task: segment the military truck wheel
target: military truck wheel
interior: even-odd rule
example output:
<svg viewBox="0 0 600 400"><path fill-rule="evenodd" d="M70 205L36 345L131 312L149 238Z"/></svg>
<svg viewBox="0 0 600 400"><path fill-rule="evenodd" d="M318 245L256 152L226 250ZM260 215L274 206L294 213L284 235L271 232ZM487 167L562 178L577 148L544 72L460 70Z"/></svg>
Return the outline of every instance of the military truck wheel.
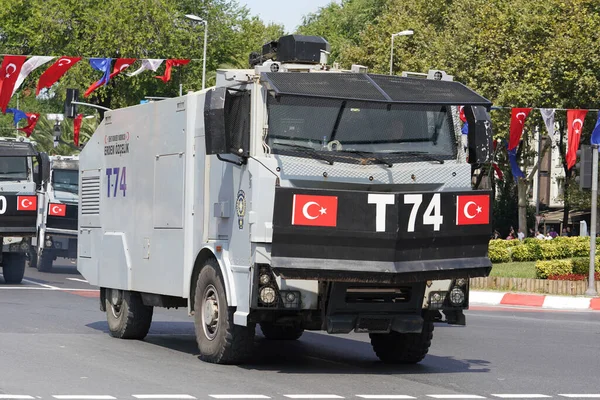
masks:
<svg viewBox="0 0 600 400"><path fill-rule="evenodd" d="M228 307L223 281L220 274L218 264L215 259L209 259L201 270L196 285L194 307L194 317L196 336L201 359L207 362L219 364L238 364L244 362L250 357L254 343L255 325L243 326L234 325L233 320L234 311Z"/></svg>
<svg viewBox="0 0 600 400"><path fill-rule="evenodd" d="M107 289L106 300L106 311L110 334L111 336L122 339L136 339L140 340L146 337L151 325L153 313L153 307L144 305L140 294L135 292Z"/></svg>
<svg viewBox="0 0 600 400"><path fill-rule="evenodd" d="M434 325L432 321L424 321L422 333L405 333L391 332L387 334L370 334L371 343L374 350L379 359L385 363L402 364L414 364L419 362L424 359L429 349L433 335Z"/></svg>
<svg viewBox="0 0 600 400"><path fill-rule="evenodd" d="M24 276L26 258L24 254L8 253L4 253L3 256L2 272L4 277L5 283L10 284L17 284L21 283Z"/></svg>
<svg viewBox="0 0 600 400"><path fill-rule="evenodd" d="M264 323L260 323L260 327L263 334L267 339L272 340L296 340L300 338L305 330L300 326L296 325L290 326L280 325L276 325L266 322L262 322Z"/></svg>
<svg viewBox="0 0 600 400"><path fill-rule="evenodd" d="M51 251L45 250L47 251L42 251L40 255L39 253L37 257L36 267L39 272L51 272L54 259L53 255Z"/></svg>

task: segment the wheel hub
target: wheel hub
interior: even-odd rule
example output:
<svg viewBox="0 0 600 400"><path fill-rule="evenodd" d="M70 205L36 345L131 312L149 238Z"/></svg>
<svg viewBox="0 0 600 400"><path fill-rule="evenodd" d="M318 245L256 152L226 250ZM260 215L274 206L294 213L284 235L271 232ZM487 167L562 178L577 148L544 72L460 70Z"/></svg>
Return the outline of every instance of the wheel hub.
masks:
<svg viewBox="0 0 600 400"><path fill-rule="evenodd" d="M205 335L209 340L213 340L217 336L219 317L219 303L216 289L213 285L209 285L205 291L203 298L202 314L203 328Z"/></svg>

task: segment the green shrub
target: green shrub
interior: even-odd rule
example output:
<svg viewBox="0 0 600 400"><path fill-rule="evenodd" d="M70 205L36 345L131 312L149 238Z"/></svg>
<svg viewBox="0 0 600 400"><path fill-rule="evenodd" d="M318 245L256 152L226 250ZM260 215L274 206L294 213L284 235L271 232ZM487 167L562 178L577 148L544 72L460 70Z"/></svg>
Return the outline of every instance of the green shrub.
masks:
<svg viewBox="0 0 600 400"><path fill-rule="evenodd" d="M572 259L573 265L573 274L589 274L589 264L590 260L589 257L583 257L581 258L576 258ZM595 261L595 271L600 273L600 256L596 256Z"/></svg>
<svg viewBox="0 0 600 400"><path fill-rule="evenodd" d="M573 264L572 260L552 260L548 261L538 261L535 263L536 273L536 277L539 279L545 279L551 275L561 275L573 273Z"/></svg>
<svg viewBox="0 0 600 400"><path fill-rule="evenodd" d="M513 240L495 239L491 239L489 243L490 247L493 246L501 247L503 248L507 248L519 245L522 243L518 240Z"/></svg>
<svg viewBox="0 0 600 400"><path fill-rule="evenodd" d="M533 261L537 260L535 249L528 245L522 245L516 246L511 248L511 255L512 261Z"/></svg>
<svg viewBox="0 0 600 400"><path fill-rule="evenodd" d="M540 241L539 245L540 251L540 260L549 260L560 259L570 257L564 255L564 251L565 243L554 243L553 241L549 241L545 240L546 241Z"/></svg>
<svg viewBox="0 0 600 400"><path fill-rule="evenodd" d="M497 246L490 246L488 252L488 256L492 263L505 263L511 261L509 249L507 247Z"/></svg>

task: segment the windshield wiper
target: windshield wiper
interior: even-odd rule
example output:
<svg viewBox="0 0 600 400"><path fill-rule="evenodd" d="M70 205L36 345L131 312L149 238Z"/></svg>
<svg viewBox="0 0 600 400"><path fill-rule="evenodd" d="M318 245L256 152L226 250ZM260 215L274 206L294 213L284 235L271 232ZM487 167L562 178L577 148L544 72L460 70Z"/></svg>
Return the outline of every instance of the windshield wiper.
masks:
<svg viewBox="0 0 600 400"><path fill-rule="evenodd" d="M370 152L365 152L357 150L341 150L340 152L350 153L364 156L374 160L380 163L381 164L386 164L389 168L393 167L393 163L391 163L381 158L375 156L374 153Z"/></svg>
<svg viewBox="0 0 600 400"><path fill-rule="evenodd" d="M444 159L435 156L430 154L430 153L418 151L397 151L399 152L394 152L384 153L387 154L403 155L412 156L417 156L423 159L439 162L440 164L444 164Z"/></svg>
<svg viewBox="0 0 600 400"><path fill-rule="evenodd" d="M304 146L295 144L275 143L275 145L279 146L283 146L295 148L296 149L303 150L306 152L310 152L316 158L320 159L327 162L331 165L333 165L333 161L319 153L318 151L313 148L308 146Z"/></svg>

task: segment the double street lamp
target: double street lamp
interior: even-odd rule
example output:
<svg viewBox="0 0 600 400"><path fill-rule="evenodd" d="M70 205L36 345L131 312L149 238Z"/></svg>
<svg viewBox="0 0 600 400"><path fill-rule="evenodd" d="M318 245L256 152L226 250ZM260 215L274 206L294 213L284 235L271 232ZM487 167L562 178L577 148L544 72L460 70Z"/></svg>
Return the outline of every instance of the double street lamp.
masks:
<svg viewBox="0 0 600 400"><path fill-rule="evenodd" d="M391 46L390 65L390 70L389 74L392 75L393 56L394 44L394 38L397 36L405 36L414 34L413 30L405 30L400 32L391 35Z"/></svg>
<svg viewBox="0 0 600 400"><path fill-rule="evenodd" d="M203 66L202 85L202 89L205 89L206 64L207 39L207 21L195 15L191 14L186 14L185 16L189 19L190 19L197 22L204 23L205 27L204 38L203 61Z"/></svg>

